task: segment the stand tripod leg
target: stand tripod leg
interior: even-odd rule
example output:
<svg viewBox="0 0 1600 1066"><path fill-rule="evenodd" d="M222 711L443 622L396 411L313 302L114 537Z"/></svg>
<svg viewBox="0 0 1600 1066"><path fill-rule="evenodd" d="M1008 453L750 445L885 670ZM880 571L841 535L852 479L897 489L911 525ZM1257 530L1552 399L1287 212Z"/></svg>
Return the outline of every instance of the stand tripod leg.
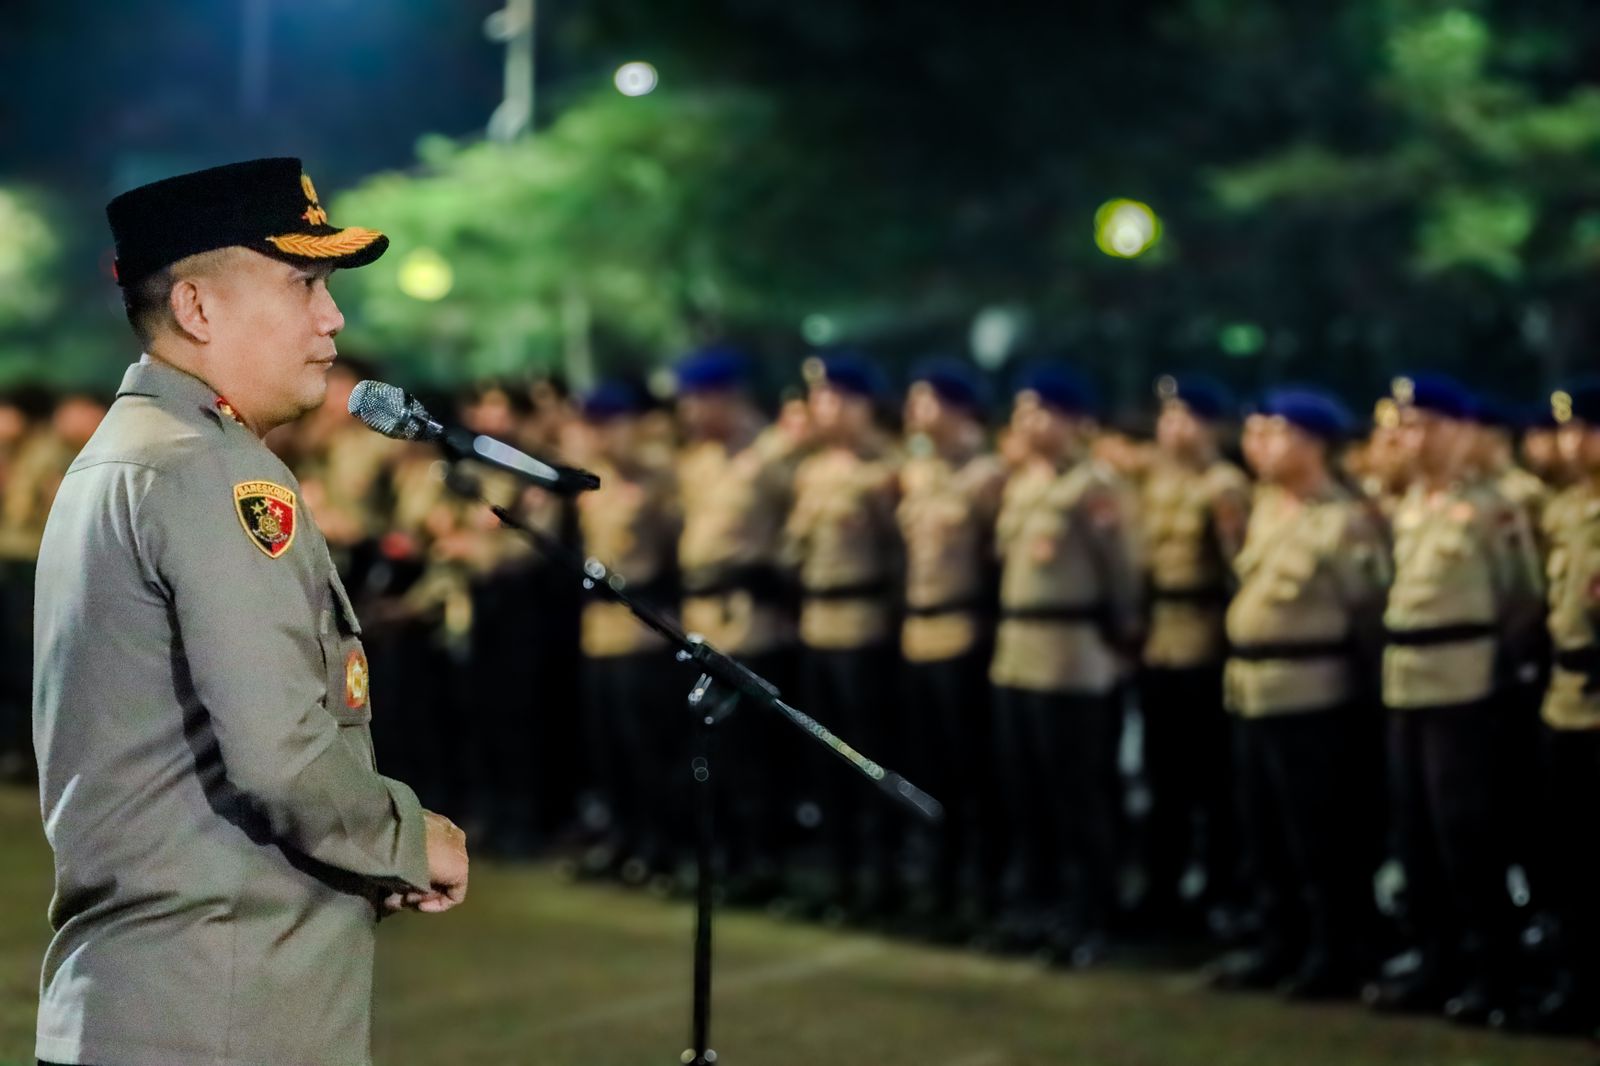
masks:
<svg viewBox="0 0 1600 1066"><path fill-rule="evenodd" d="M692 1045L679 1059L686 1066L710 1066L718 1061L717 1053L708 1047L711 991L714 890L714 802L710 765L713 731L718 719L717 709L707 706L707 696L713 683L710 677L703 674L688 697L690 711L695 717L695 748L691 765L694 815L696 824L696 921L694 947Z"/></svg>

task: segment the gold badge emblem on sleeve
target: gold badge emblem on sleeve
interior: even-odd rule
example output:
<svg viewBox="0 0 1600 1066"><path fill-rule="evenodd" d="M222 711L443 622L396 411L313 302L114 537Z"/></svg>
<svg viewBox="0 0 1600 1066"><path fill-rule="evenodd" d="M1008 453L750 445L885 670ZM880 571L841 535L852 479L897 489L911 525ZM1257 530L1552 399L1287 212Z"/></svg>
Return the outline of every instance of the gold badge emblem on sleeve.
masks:
<svg viewBox="0 0 1600 1066"><path fill-rule="evenodd" d="M236 484L234 488L235 508L243 529L255 545L270 558L278 558L286 552L292 543L296 532L296 497L291 490L271 482L263 481L249 481Z"/></svg>
<svg viewBox="0 0 1600 1066"><path fill-rule="evenodd" d="M347 656L345 668L346 691L345 699L348 709L358 709L367 703L369 678L367 661L362 650L358 648L352 650Z"/></svg>

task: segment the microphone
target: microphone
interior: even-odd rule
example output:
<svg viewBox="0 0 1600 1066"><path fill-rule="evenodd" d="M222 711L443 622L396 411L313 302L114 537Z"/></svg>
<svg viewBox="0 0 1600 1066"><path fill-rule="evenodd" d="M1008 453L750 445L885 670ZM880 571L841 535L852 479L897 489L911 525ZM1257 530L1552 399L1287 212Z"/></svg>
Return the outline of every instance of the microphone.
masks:
<svg viewBox="0 0 1600 1066"><path fill-rule="evenodd" d="M373 430L393 439L436 441L452 459L472 459L516 474L536 485L559 495L573 495L600 488L600 477L584 470L551 465L494 438L455 426L448 426L435 421L421 403L396 385L364 379L354 387L348 402L349 413Z"/></svg>

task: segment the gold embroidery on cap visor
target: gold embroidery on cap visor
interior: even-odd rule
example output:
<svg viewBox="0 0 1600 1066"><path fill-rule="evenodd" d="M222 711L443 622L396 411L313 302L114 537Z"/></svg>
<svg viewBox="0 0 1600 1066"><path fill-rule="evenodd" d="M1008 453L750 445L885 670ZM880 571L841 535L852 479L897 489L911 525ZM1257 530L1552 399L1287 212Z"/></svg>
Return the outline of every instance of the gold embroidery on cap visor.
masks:
<svg viewBox="0 0 1600 1066"><path fill-rule="evenodd" d="M283 253L307 259L328 259L345 257L365 249L384 235L378 231L359 227L349 227L329 235L293 234L267 237L268 242Z"/></svg>

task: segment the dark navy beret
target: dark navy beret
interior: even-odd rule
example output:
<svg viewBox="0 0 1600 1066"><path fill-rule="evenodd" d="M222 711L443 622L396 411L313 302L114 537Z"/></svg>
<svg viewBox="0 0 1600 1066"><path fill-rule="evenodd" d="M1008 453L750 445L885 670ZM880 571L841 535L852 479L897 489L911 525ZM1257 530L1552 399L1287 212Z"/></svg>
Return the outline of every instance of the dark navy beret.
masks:
<svg viewBox="0 0 1600 1066"><path fill-rule="evenodd" d="M682 394L738 388L748 384L752 363L742 350L726 345L713 345L692 352L678 361L673 370L677 393Z"/></svg>
<svg viewBox="0 0 1600 1066"><path fill-rule="evenodd" d="M1517 431L1523 427L1524 421L1523 414L1515 405L1489 395L1479 395L1474 399L1473 419L1484 427Z"/></svg>
<svg viewBox="0 0 1600 1066"><path fill-rule="evenodd" d="M990 399L987 384L974 366L962 360L948 357L938 357L924 360L913 369L911 380L915 383L927 383L943 402L980 414L988 405Z"/></svg>
<svg viewBox="0 0 1600 1066"><path fill-rule="evenodd" d="M1323 390L1307 387L1286 387L1269 391L1262 400L1261 411L1264 415L1279 417L1308 433L1328 441L1336 441L1348 435L1353 428L1354 420L1348 409L1333 395Z"/></svg>
<svg viewBox="0 0 1600 1066"><path fill-rule="evenodd" d="M1522 412L1522 426L1525 431L1542 430L1554 430L1559 424L1554 413L1552 399L1528 405Z"/></svg>
<svg viewBox="0 0 1600 1066"><path fill-rule="evenodd" d="M1079 416L1093 416L1098 410L1097 396L1092 384L1075 369L1063 363L1041 363L1026 369L1016 379L1014 393L1030 391L1037 395L1041 403L1068 415Z"/></svg>
<svg viewBox="0 0 1600 1066"><path fill-rule="evenodd" d="M609 380L598 384L581 396L579 406L584 418L591 421L604 421L620 417L642 413L647 407L645 395L627 381Z"/></svg>
<svg viewBox="0 0 1600 1066"><path fill-rule="evenodd" d="M1420 373L1395 379L1393 386L1394 399L1402 406L1410 406L1458 420L1471 419L1476 406L1471 392L1457 380L1447 375L1438 373Z"/></svg>
<svg viewBox="0 0 1600 1066"><path fill-rule="evenodd" d="M887 382L879 365L863 354L852 351L837 351L823 354L811 366L815 367L815 374L808 373L808 379L869 400L877 400L887 392Z"/></svg>
<svg viewBox="0 0 1600 1066"><path fill-rule="evenodd" d="M1196 417L1208 421L1213 421L1229 417L1236 413L1236 402L1230 390L1217 379L1205 374L1164 375L1157 383L1157 393L1162 399L1180 402Z"/></svg>

